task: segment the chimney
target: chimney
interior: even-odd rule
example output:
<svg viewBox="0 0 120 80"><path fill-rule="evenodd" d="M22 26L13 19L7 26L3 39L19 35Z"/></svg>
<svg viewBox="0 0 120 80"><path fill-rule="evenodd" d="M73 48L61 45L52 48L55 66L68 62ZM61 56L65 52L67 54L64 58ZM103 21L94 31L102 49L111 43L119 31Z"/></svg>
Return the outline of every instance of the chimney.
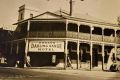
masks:
<svg viewBox="0 0 120 80"><path fill-rule="evenodd" d="M18 12L19 12L18 15L19 13L18 17L18 21L24 20L25 10L25 4L21 6L20 5Z"/></svg>
<svg viewBox="0 0 120 80"><path fill-rule="evenodd" d="M31 14L30 12L30 18L34 17L33 16L32 12Z"/></svg>

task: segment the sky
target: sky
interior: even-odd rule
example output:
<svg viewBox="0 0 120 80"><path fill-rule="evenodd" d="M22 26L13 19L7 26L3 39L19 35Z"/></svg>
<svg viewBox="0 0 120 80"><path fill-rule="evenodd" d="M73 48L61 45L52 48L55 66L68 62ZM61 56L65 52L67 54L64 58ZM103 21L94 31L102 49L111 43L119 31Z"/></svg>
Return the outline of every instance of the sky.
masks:
<svg viewBox="0 0 120 80"><path fill-rule="evenodd" d="M61 9L65 10L69 12L69 0L0 0L0 25L12 25L12 24L17 22L18 18L18 9L21 5L25 4L25 5L33 8L38 10L40 14L41 13L47 11L55 12L56 11ZM104 21L113 23L117 23L117 17L120 16L120 0L83 0L85 1L77 0L72 0L74 1L73 6L73 13L82 14L87 14L96 18L101 19Z"/></svg>

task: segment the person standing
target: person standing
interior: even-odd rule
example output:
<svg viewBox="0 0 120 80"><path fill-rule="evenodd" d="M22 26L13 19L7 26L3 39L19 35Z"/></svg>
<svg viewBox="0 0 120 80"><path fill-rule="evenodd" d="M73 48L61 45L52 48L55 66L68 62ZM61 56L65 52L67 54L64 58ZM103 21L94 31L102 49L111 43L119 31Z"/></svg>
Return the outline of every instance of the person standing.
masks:
<svg viewBox="0 0 120 80"><path fill-rule="evenodd" d="M31 67L30 60L30 56L27 55L26 60L27 66L30 67Z"/></svg>

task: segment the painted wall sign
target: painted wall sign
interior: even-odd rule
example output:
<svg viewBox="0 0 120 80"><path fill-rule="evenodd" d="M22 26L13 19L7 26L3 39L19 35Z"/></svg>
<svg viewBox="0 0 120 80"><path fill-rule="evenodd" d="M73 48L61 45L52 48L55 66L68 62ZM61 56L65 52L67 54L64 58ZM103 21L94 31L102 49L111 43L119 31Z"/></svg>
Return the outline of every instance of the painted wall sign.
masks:
<svg viewBox="0 0 120 80"><path fill-rule="evenodd" d="M64 42L62 41L30 41L29 43L29 47L28 51L31 52L64 52Z"/></svg>

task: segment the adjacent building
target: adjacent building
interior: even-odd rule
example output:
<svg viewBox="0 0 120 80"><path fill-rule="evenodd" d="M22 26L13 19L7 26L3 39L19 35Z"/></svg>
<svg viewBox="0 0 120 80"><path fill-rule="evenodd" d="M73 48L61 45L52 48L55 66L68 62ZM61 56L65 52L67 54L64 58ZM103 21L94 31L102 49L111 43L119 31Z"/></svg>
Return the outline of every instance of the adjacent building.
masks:
<svg viewBox="0 0 120 80"><path fill-rule="evenodd" d="M3 27L3 25L0 29L0 66L4 66L8 63L6 63L6 59L8 55L6 51L7 50L6 45L8 43L12 41L14 36L13 35L13 30L12 30L8 27Z"/></svg>

